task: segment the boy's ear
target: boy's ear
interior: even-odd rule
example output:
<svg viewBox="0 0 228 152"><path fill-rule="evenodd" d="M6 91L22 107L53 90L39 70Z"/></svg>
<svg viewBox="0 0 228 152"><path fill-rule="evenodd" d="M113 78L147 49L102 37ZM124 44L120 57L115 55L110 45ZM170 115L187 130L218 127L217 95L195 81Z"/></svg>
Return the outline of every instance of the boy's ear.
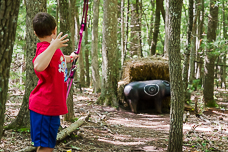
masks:
<svg viewBox="0 0 228 152"><path fill-rule="evenodd" d="M54 30L53 29L52 34L56 35L57 33L57 25Z"/></svg>
<svg viewBox="0 0 228 152"><path fill-rule="evenodd" d="M34 30L34 34L37 36L36 32Z"/></svg>

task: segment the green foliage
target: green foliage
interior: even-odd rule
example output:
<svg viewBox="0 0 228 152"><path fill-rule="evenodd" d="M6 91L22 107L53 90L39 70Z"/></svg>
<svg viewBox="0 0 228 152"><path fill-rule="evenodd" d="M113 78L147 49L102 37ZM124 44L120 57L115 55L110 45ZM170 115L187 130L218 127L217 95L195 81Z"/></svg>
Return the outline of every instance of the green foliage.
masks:
<svg viewBox="0 0 228 152"><path fill-rule="evenodd" d="M56 18L56 14L57 2L56 0L48 0L47 3L47 12L52 15L52 16Z"/></svg>
<svg viewBox="0 0 228 152"><path fill-rule="evenodd" d="M202 85L202 83L201 79L194 79L192 83L193 84L188 84L188 89L191 94L194 90L195 91L201 89Z"/></svg>
<svg viewBox="0 0 228 152"><path fill-rule="evenodd" d="M77 117L72 120L75 122L79 119L79 117L78 119Z"/></svg>
<svg viewBox="0 0 228 152"><path fill-rule="evenodd" d="M28 128L19 128L17 131L21 133L30 132L30 129Z"/></svg>
<svg viewBox="0 0 228 152"><path fill-rule="evenodd" d="M218 107L218 105L215 100L210 100L212 101L207 102L206 106L209 107Z"/></svg>

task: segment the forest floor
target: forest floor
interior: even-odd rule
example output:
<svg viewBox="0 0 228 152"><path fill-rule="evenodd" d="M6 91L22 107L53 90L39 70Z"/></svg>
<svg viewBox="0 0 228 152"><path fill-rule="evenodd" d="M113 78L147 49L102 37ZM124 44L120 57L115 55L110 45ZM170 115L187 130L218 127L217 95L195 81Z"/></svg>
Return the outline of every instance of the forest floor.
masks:
<svg viewBox="0 0 228 152"><path fill-rule="evenodd" d="M169 131L170 118L169 114L142 113L135 114L125 110L116 110L115 108L102 106L95 104L99 94L93 94L91 89L83 88L83 93L81 93L77 89L74 98L74 103L75 117L79 118L86 115L89 111L91 115L88 121L86 122L65 139L57 143L54 152L61 152L77 151L88 152L125 152L144 151L148 152L159 151L166 151L168 147ZM203 109L201 100L202 92L198 91L193 93L191 99L194 101L199 98L198 103L200 117L196 117L194 113L185 111L186 121L183 125L183 131L184 135L183 142L183 151L204 151L219 151L223 152L228 151L228 145L227 141L228 137L228 91L221 89L215 89L215 95L219 108ZM29 129L23 128L19 130L5 130L5 131L0 143L0 151L9 152L17 151L31 145ZM5 125L9 124L15 117L18 113L22 100L23 96L18 93L15 95L11 95L6 105L6 118ZM72 123L61 120L61 126L63 129L69 126Z"/></svg>

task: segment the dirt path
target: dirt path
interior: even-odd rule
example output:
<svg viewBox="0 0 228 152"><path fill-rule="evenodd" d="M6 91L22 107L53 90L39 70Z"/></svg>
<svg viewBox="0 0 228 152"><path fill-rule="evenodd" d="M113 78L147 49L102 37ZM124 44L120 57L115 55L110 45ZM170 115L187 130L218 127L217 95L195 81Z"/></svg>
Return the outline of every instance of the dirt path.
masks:
<svg viewBox="0 0 228 152"><path fill-rule="evenodd" d="M169 114L163 114L159 115L151 113L142 113L136 114L122 110L117 110L110 107L102 107L94 103L96 102L98 95L92 94L90 89L84 89L82 94L78 93L74 98L75 106L75 116L80 117L85 115L90 112L91 116L88 122L83 125L66 139L57 144L55 151L66 151L71 149L72 151L93 152L122 152L145 151L149 152L156 151L166 151L168 146L169 130ZM228 112L224 109L209 109L199 118L193 114L189 113L187 121L183 127L184 134L183 151L228 151L227 139L228 133ZM0 151L13 152L21 149L29 145L31 145L30 134L25 128L17 131L11 130L6 130L0 144ZM17 114L20 106L21 97L15 97L13 104L12 99L7 103L6 116L6 124L10 122ZM62 120L61 125L63 129L71 124ZM221 90L217 94L221 96Z"/></svg>

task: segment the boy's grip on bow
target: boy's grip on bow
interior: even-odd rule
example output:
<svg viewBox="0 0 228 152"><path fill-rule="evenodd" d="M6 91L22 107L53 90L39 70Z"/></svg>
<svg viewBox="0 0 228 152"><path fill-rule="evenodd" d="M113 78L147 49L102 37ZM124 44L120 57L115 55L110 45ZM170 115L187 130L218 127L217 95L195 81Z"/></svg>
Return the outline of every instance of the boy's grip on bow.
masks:
<svg viewBox="0 0 228 152"><path fill-rule="evenodd" d="M80 38L78 44L78 49L77 49L73 52L78 55L79 55L81 46L82 39L83 35L83 31L85 31L86 27L87 16L88 8L88 4L89 0L84 0L83 14L81 24L80 34L79 32ZM67 80L67 89L66 100L68 96L73 82L73 80L76 70L77 67L76 64L78 58L77 58L72 62L72 66L71 68L68 77L67 74L67 70L66 72L65 83Z"/></svg>

